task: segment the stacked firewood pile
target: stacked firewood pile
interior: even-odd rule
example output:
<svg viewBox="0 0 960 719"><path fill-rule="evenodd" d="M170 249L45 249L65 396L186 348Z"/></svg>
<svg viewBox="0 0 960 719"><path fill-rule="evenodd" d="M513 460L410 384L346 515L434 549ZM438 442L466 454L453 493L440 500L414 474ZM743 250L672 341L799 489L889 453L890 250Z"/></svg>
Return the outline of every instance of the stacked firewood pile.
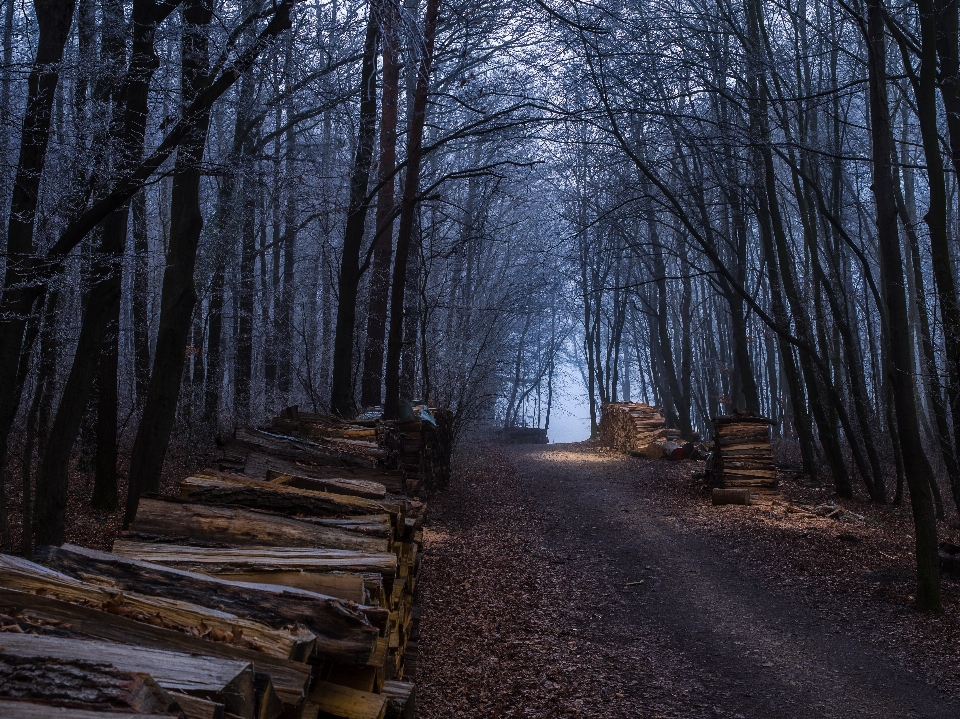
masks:
<svg viewBox="0 0 960 719"><path fill-rule="evenodd" d="M453 446L453 412L448 409L428 409L424 417L423 408L415 408L417 419L403 421L381 421L377 423L379 446L398 457L398 469L407 477L408 490L414 493L424 491L428 492L446 487L450 478L450 465Z"/></svg>
<svg viewBox="0 0 960 719"><path fill-rule="evenodd" d="M621 402L603 405L599 429L599 444L624 452L645 452L648 446L652 443L666 438L665 421L660 409L644 403Z"/></svg>
<svg viewBox="0 0 960 719"><path fill-rule="evenodd" d="M399 474L377 466L389 453L375 446L357 450L243 428L229 444L222 466L182 479L179 497L143 496L134 522L107 553L71 546L38 548L33 561L0 554L0 674L0 716L74 718L157 715L202 719L213 717L257 719L336 717L355 719L413 716L417 612L414 596L421 557L423 504L394 491L402 484Z"/></svg>
<svg viewBox="0 0 960 719"><path fill-rule="evenodd" d="M777 493L776 469L773 461L769 428L771 420L745 412L738 412L733 415L713 418L714 428L713 451L707 465L706 479L715 489L740 491L715 493L718 498L726 498L739 503L749 503L735 497L753 495L769 496Z"/></svg>
<svg viewBox="0 0 960 719"><path fill-rule="evenodd" d="M340 477L346 469L353 476L381 481L393 491L413 494L445 487L449 483L453 438L453 412L447 409L428 409L419 406L414 408L414 419L400 422L375 419L345 421L338 417L305 412L290 406L273 420L271 427L261 430L238 429L233 439L225 442L225 458L220 469L240 470L248 476L265 477L261 459L265 448L277 453L277 443L283 444L281 454L289 456L302 474L314 477L329 475L331 465Z"/></svg>

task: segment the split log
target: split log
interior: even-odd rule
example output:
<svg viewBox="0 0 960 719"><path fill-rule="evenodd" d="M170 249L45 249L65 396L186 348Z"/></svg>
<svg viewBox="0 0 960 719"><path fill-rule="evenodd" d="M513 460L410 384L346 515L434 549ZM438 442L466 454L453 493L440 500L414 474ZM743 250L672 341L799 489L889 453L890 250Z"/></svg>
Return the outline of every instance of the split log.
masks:
<svg viewBox="0 0 960 719"><path fill-rule="evenodd" d="M272 657L266 654L219 642L213 642L180 632L135 621L122 616L113 615L87 606L73 604L47 596L31 594L8 589L0 589L0 610L22 622L32 623L38 620L44 624L40 627L29 626L30 631L51 631L77 637L82 636L162 650L209 656L252 663L257 671L269 674L279 699L291 709L299 707L310 684L311 670L308 664Z"/></svg>
<svg viewBox="0 0 960 719"><path fill-rule="evenodd" d="M334 717L340 719L384 719L386 713L387 697L382 694L374 694L322 681L308 697L308 702L318 707L320 717L327 718Z"/></svg>
<svg viewBox="0 0 960 719"><path fill-rule="evenodd" d="M186 719L224 719L225 715L225 706L224 704L201 698L188 695L181 692L171 692L171 694L182 709Z"/></svg>
<svg viewBox="0 0 960 719"><path fill-rule="evenodd" d="M647 458L654 459L682 460L687 457L686 445L689 444L692 448L692 443L687 443L681 444L671 441L656 441L648 444L645 450Z"/></svg>
<svg viewBox="0 0 960 719"><path fill-rule="evenodd" d="M362 605L375 604L375 600L368 590L364 575L357 573L338 572L318 573L303 572L298 570L292 571L279 571L246 569L231 567L206 567L202 571L217 578L236 583L245 583L259 585L263 584L299 590Z"/></svg>
<svg viewBox="0 0 960 719"><path fill-rule="evenodd" d="M731 488L714 488L712 491L712 504L716 506L732 504L741 505L751 505L751 494L749 489Z"/></svg>
<svg viewBox="0 0 960 719"><path fill-rule="evenodd" d="M404 490L404 479L401 471L376 468L354 467L332 467L305 462L299 462L281 459L259 452L249 452L246 456L243 473L247 477L264 480L270 470L282 473L319 479L330 479L341 478L376 482L384 485L389 492L402 494Z"/></svg>
<svg viewBox="0 0 960 719"><path fill-rule="evenodd" d="M160 686L169 691L178 691L224 704L227 711L245 719L254 719L255 698L252 667L249 663L204 656L198 656L99 641L18 634L6 634L2 642L5 653L19 657L55 657L62 660L76 660L108 663L123 671L150 674Z"/></svg>
<svg viewBox="0 0 960 719"><path fill-rule="evenodd" d="M383 667L368 666L364 667L353 667L336 663L325 676L325 681L337 685L372 693L380 693L384 682Z"/></svg>
<svg viewBox="0 0 960 719"><path fill-rule="evenodd" d="M254 689L256 705L255 719L278 719L284 714L284 707L275 689L270 675L255 670L254 677Z"/></svg>
<svg viewBox="0 0 960 719"><path fill-rule="evenodd" d="M312 652L316 643L316 635L300 626L289 630L277 629L223 611L164 597L150 597L102 586L77 579L17 557L0 554L0 586L19 591L50 596L67 602L92 606L106 612L150 624L236 645L278 657L304 661Z"/></svg>
<svg viewBox="0 0 960 719"><path fill-rule="evenodd" d="M18 719L50 719L54 717L58 719L143 719L147 717L182 717L182 713L160 714L153 713L149 714L125 711L103 710L59 707L54 709L48 704L37 703L29 701L10 700L0 699L0 717L14 717Z"/></svg>
<svg viewBox="0 0 960 719"><path fill-rule="evenodd" d="M369 536L390 539L394 536L389 514L384 514L378 515L363 515L351 517L297 517L298 521L306 522L326 527L336 528ZM405 517L405 532L411 526L410 522L418 522L422 524L422 518L415 518Z"/></svg>
<svg viewBox="0 0 960 719"><path fill-rule="evenodd" d="M388 552L391 542L342 529L327 527L302 521L282 515L241 508L224 507L188 502L171 498L143 497L139 503L136 518L129 531L144 541L153 538L163 542L180 542L198 545L244 547L269 546L304 547L322 547L369 552Z"/></svg>
<svg viewBox="0 0 960 719"><path fill-rule="evenodd" d="M102 661L69 659L57 656L21 656L0 650L0 699L5 703L14 701L38 701L51 705L96 711L108 711L117 710L140 714L174 714L178 712L177 701L147 673L124 671ZM15 712L5 713L0 709L0 716L21 716ZM47 706L47 716L60 713Z"/></svg>
<svg viewBox="0 0 960 719"><path fill-rule="evenodd" d="M184 498L197 502L262 509L289 515L311 515L315 516L389 514L395 524L401 526L404 510L400 505L357 497L278 486L258 480L238 477L210 477L196 476L185 478L181 483L181 493Z"/></svg>
<svg viewBox="0 0 960 719"><path fill-rule="evenodd" d="M397 556L392 553L368 553L345 550L307 549L279 547L240 549L227 549L181 546L170 546L123 540L115 540L113 549L114 553L147 562L201 571L222 571L226 569L268 571L292 571L322 573L341 571L362 573L367 572L379 574L391 582L397 573Z"/></svg>
<svg viewBox="0 0 960 719"><path fill-rule="evenodd" d="M299 475L280 472L273 470L268 470L266 474L266 480L279 485L297 488L365 498L377 500L384 500L388 491L383 483L346 478L332 478L320 479Z"/></svg>
<svg viewBox="0 0 960 719"><path fill-rule="evenodd" d="M387 715L388 719L414 719L416 712L416 686L413 682L403 681L386 681L381 692L387 697L388 707Z"/></svg>
<svg viewBox="0 0 960 719"><path fill-rule="evenodd" d="M39 547L34 556L46 566L75 577L94 575L106 579L111 585L124 590L135 590L144 595L164 597L176 597L198 604L202 602L215 603L234 615L278 627L300 624L310 628L317 637L316 652L345 663L364 664L375 647L377 630L367 619L364 609L352 606L332 597L285 586L278 586L267 583L244 583L185 571L67 544L60 547Z"/></svg>
<svg viewBox="0 0 960 719"><path fill-rule="evenodd" d="M282 434L240 427L236 430L232 445L238 445L251 451L261 452L292 461L306 461L329 466L349 466L374 467L381 466L389 457L389 453L371 443L348 440L309 440Z"/></svg>

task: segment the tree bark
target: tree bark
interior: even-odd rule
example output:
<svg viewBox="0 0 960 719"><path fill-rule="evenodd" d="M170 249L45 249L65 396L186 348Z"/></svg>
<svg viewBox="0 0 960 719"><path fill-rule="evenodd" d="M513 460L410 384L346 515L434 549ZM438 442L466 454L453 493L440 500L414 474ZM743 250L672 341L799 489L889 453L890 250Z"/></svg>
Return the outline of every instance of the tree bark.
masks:
<svg viewBox="0 0 960 719"><path fill-rule="evenodd" d="M391 11L387 10L384 20L382 47L383 69L381 104L379 179L382 185L378 193L375 246L373 254L367 311L366 337L361 385L361 403L364 407L381 405L386 326L390 281L390 267L393 251L393 235L395 192L395 177L400 67L396 32Z"/></svg>
<svg viewBox="0 0 960 719"><path fill-rule="evenodd" d="M159 327L154 364L143 414L132 449L125 522L126 526L134 519L139 498L144 491L158 491L162 466L174 422L184 364L184 355L196 298L194 275L197 247L203 223L199 200L202 159L208 131L210 114L208 109L196 116L194 130L177 153L171 202L171 232L164 273ZM210 84L207 31L213 14L209 0L188 0L184 13L185 25L182 38L182 105L187 106ZM289 26L289 6L283 5L277 12L286 14L286 26Z"/></svg>
<svg viewBox="0 0 960 719"><path fill-rule="evenodd" d="M34 225L50 133L52 110L59 78L60 65L72 21L75 3L71 0L36 0L34 4L39 30L36 55L28 80L28 95L22 126L18 165L13 189L7 234L6 261L3 296L0 300L0 315L5 319L0 325L0 369L7 380L0 383L0 495L5 496L3 468L6 462L8 436L19 406L23 384L14 380L20 362L28 311L34 302L20 287L32 281L31 269L35 260Z"/></svg>
<svg viewBox="0 0 960 719"><path fill-rule="evenodd" d="M898 432L905 457L905 474L910 496L916 536L917 582L916 606L921 610L940 611L940 583L936 520L928 477L933 474L922 445L917 415L912 345L902 339L910 336L906 297L903 284L904 270L897 227L897 210L893 185L892 164L894 149L888 102L883 0L867 0L867 26L869 85L869 99L873 153L873 183L877 217L877 234L883 273L883 295L889 318L891 373Z"/></svg>
<svg viewBox="0 0 960 719"><path fill-rule="evenodd" d="M353 373L354 341L358 289L360 278L360 254L368 205L367 194L376 130L376 81L377 49L380 34L376 10L371 1L365 40L360 83L360 112L358 138L350 186L350 200L344 237L338 285L338 303L333 356L331 410L334 414L345 417L353 416L355 408Z"/></svg>
<svg viewBox="0 0 960 719"><path fill-rule="evenodd" d="M134 362L135 394L138 407L144 402L150 373L149 326L147 296L149 289L149 268L148 259L149 245L147 231L146 193L141 191L131 200L132 212L134 251L134 270L132 290L132 324L134 339Z"/></svg>
<svg viewBox="0 0 960 719"><path fill-rule="evenodd" d="M383 414L387 418L399 417L400 381L400 363L403 346L403 313L408 261L414 226L416 208L419 190L419 180L430 73L433 57L438 13L440 0L427 0L424 28L424 48L419 70L408 132L407 165L395 256L391 290L390 315L385 382L386 395Z"/></svg>
<svg viewBox="0 0 960 719"><path fill-rule="evenodd" d="M117 374L116 333L119 327L122 261L127 234L128 206L122 205L106 218L103 229L98 260L94 269L95 280L87 296L76 352L55 418L49 442L37 475L37 542L44 544L62 543L69 460L100 365L101 353L106 349L106 364L100 371L102 383L99 393L101 408L108 415L98 419L98 444L103 443L103 450L98 449L97 480L93 497L94 506L110 510L118 505L116 481ZM126 80L114 97L115 119L111 124L121 134L117 165L122 173L138 163L142 155L148 108L149 83L158 64L154 49L154 38L157 27L176 5L158 5L152 0L140 0L135 6L133 19L134 39ZM115 64L124 51L123 39L115 35L106 50ZM112 348L108 333L112 324L114 332Z"/></svg>

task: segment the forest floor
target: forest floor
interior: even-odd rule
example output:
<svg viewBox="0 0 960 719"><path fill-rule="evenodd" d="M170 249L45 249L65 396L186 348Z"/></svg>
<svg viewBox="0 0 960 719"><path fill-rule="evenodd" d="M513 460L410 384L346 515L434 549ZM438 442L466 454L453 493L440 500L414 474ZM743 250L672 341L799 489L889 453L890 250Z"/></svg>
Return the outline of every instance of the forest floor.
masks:
<svg viewBox="0 0 960 719"><path fill-rule="evenodd" d="M431 500L420 585L422 610L417 702L421 719L450 719L454 717L759 718L868 717L878 719L909 717L960 718L960 580L944 577L944 615L918 614L913 608L912 534L909 508L872 505L858 500L838 502L849 511L841 519L802 518L779 507L711 507L709 496L690 475L703 465L630 458L581 444L528 447L480 445L460 453L451 486ZM807 506L828 502L830 490L783 482L784 499ZM956 540L956 526L941 528L941 535Z"/></svg>
<svg viewBox="0 0 960 719"><path fill-rule="evenodd" d="M68 489L65 522L65 538L67 542L109 552L121 529L126 501L127 476L125 470L118 473L118 507L113 510L98 510L90 507L90 499L93 490L94 474L91 467L92 459L73 461L68 476ZM211 444L207 445L192 439L188 441L172 441L162 470L160 495L178 496L181 479L212 464L217 449ZM21 479L22 464L14 461L9 464L5 487L9 517L11 541L9 547L0 547L0 551L19 553L21 545L23 496ZM123 458L122 466L127 467L129 455Z"/></svg>

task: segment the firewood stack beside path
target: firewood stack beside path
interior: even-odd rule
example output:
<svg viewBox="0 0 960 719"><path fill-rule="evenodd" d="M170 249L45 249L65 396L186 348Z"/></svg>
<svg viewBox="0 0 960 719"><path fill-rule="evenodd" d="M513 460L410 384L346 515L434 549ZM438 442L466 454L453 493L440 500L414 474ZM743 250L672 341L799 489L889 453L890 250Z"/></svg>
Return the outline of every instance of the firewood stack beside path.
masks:
<svg viewBox="0 0 960 719"><path fill-rule="evenodd" d="M636 452L643 453L651 443L666 439L665 421L660 408L643 403L620 402L603 405L599 429L599 444L625 453Z"/></svg>
<svg viewBox="0 0 960 719"><path fill-rule="evenodd" d="M406 495L407 477L389 466L397 454L376 442L379 429L287 415L268 430L239 429L225 444L221 464L182 479L179 497L143 496L134 522L107 553L70 545L37 548L32 561L0 554L0 630L8 633L0 643L0 715L34 717L166 716L187 719L379 719L414 716L419 610L414 600L421 555L424 504Z"/></svg>
<svg viewBox="0 0 960 719"><path fill-rule="evenodd" d="M713 487L723 489L748 489L752 495L758 495L762 498L769 498L777 494L777 477L771 449L770 431L771 419L745 412L738 412L733 415L713 418L714 430L713 452L707 466L708 480Z"/></svg>

